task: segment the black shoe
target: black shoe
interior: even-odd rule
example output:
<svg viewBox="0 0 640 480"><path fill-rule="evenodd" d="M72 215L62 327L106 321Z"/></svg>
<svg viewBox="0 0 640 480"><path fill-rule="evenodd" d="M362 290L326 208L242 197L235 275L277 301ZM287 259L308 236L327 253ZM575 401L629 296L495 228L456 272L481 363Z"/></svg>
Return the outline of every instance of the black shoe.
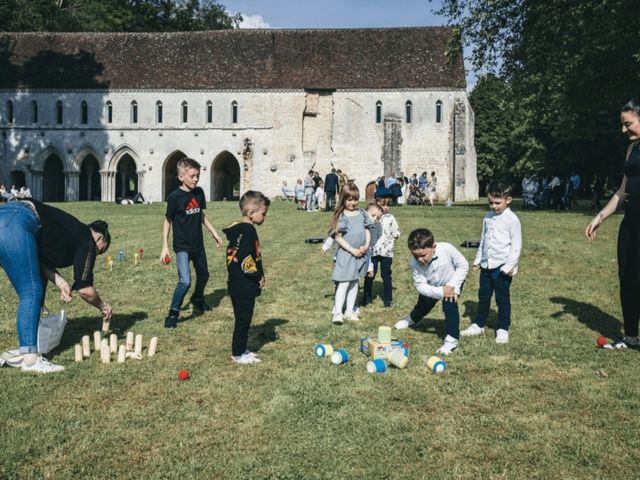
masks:
<svg viewBox="0 0 640 480"><path fill-rule="evenodd" d="M384 306L386 308L392 308L394 306L393 302L388 302L390 303L385 303Z"/></svg>
<svg viewBox="0 0 640 480"><path fill-rule="evenodd" d="M167 328L176 328L177 326L178 317L176 316L167 316L165 319L164 327Z"/></svg>
<svg viewBox="0 0 640 480"><path fill-rule="evenodd" d="M640 340L636 339L635 340L626 336L621 339L617 341L610 343L604 345L603 348L608 349L624 349L628 348L637 350L640 349Z"/></svg>
<svg viewBox="0 0 640 480"><path fill-rule="evenodd" d="M372 299L368 297L363 297L361 302L360 305L361 307L365 307L372 303Z"/></svg>
<svg viewBox="0 0 640 480"><path fill-rule="evenodd" d="M200 299L192 298L191 297L190 302L197 310L205 312L207 311L211 311L212 307L206 303L206 301L202 298Z"/></svg>

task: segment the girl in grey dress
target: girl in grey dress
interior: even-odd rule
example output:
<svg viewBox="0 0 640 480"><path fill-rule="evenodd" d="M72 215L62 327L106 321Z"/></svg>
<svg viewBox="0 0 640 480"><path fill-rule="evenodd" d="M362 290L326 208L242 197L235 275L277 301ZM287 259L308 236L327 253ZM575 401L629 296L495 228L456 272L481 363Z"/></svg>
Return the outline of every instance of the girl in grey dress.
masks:
<svg viewBox="0 0 640 480"><path fill-rule="evenodd" d="M354 311L354 307L358 290L358 279L367 273L367 263L365 255L369 248L371 235L370 230L373 226L373 222L365 212L358 208L359 190L353 182L347 182L341 192L339 201L330 225L330 229L338 246L335 257L335 266L332 279L337 283L332 321L335 324L342 324L345 319L355 321L359 320ZM346 305L344 317L342 311L346 300Z"/></svg>

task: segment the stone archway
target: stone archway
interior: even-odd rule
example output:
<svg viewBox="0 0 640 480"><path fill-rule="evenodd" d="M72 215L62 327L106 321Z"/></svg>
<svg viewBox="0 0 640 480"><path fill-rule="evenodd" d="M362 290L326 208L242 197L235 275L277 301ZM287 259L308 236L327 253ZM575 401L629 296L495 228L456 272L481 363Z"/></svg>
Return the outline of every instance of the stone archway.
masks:
<svg viewBox="0 0 640 480"><path fill-rule="evenodd" d="M139 192L138 181L138 177L136 164L132 157L127 153L122 156L118 162L116 170L116 201L127 198L132 199Z"/></svg>
<svg viewBox="0 0 640 480"><path fill-rule="evenodd" d="M182 151L175 151L167 157L163 169L163 198L165 202L168 198L169 194L178 188L180 184L177 178L177 162L182 159L187 157Z"/></svg>
<svg viewBox="0 0 640 480"><path fill-rule="evenodd" d="M374 200L375 199L375 195L376 187L377 187L376 182L372 181L367 184L365 192L365 200L369 202Z"/></svg>
<svg viewBox="0 0 640 480"><path fill-rule="evenodd" d="M211 195L210 197L212 201L229 200L238 200L240 196L240 166L238 160L229 152L226 151L219 154L213 162L213 166L211 170Z"/></svg>
<svg viewBox="0 0 640 480"><path fill-rule="evenodd" d="M60 158L55 154L50 154L46 159L44 164L43 181L42 179L43 193L42 198L44 202L60 202L65 200L65 177L63 171L63 164Z"/></svg>
<svg viewBox="0 0 640 480"><path fill-rule="evenodd" d="M88 154L83 160L81 166L79 180L79 201L85 201L89 200L94 201L101 201L101 182L99 162L94 155Z"/></svg>

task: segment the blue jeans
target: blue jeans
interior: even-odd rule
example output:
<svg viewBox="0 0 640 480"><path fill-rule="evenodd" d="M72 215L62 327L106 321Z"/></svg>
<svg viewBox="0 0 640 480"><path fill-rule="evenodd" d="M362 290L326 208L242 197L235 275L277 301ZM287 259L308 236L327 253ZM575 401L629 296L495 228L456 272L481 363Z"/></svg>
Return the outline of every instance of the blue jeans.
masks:
<svg viewBox="0 0 640 480"><path fill-rule="evenodd" d="M500 267L492 269L481 269L479 281L478 299L479 299L475 322L479 327L485 327L489 312L491 299L494 290L498 311L498 328L503 329L508 331L510 326L510 314L511 310L510 295L510 286L513 278L501 272Z"/></svg>
<svg viewBox="0 0 640 480"><path fill-rule="evenodd" d="M0 207L0 264L6 273L19 299L17 314L17 329L20 353L37 353L37 334L44 291L40 268L36 236L40 228L39 219L33 210L22 202L11 202Z"/></svg>
<svg viewBox="0 0 640 480"><path fill-rule="evenodd" d="M457 302L447 301L443 299L442 303L442 307L445 317L445 326L446 334L458 339L459 339L459 314ZM435 305L437 304L438 300L423 295L419 295L417 303L410 314L410 318L416 323L417 323L432 310Z"/></svg>
<svg viewBox="0 0 640 480"><path fill-rule="evenodd" d="M171 310L177 314L181 307L185 296L191 284L191 274L189 262L193 262L196 274L196 282L192 298L197 299L204 299L204 289L209 278L207 259L205 250L203 248L201 251L193 253L182 251L176 252L176 261L178 273L178 283L175 289L171 305Z"/></svg>

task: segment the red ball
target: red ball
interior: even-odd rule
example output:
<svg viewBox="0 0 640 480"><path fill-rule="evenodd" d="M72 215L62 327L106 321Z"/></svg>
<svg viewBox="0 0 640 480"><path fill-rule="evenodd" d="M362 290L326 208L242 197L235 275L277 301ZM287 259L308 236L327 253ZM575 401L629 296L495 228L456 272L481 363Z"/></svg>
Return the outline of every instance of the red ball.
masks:
<svg viewBox="0 0 640 480"><path fill-rule="evenodd" d="M169 264L171 261L171 257L168 255L167 255L162 259L162 263L165 264Z"/></svg>
<svg viewBox="0 0 640 480"><path fill-rule="evenodd" d="M597 344L602 347L608 343L607 339L603 336L599 336L597 340Z"/></svg>
<svg viewBox="0 0 640 480"><path fill-rule="evenodd" d="M183 381L186 380L190 378L189 372L186 370L180 370L178 375L179 379Z"/></svg>

